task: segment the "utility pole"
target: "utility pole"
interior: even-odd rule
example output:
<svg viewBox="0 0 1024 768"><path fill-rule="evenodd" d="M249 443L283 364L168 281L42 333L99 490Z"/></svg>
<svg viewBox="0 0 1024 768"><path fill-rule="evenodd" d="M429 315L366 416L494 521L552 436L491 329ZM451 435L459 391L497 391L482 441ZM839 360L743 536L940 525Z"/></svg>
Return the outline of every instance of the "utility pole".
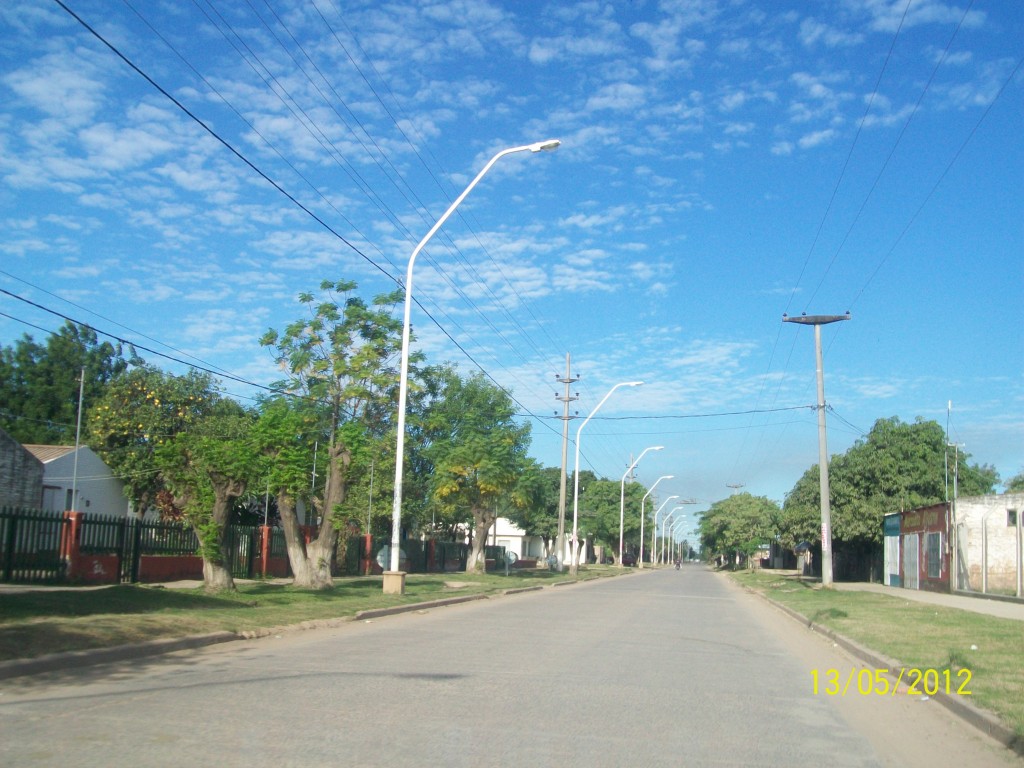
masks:
<svg viewBox="0 0 1024 768"><path fill-rule="evenodd" d="M556 380L564 385L564 394L560 396L556 393L556 399L563 403L563 413L560 418L563 422L560 484L558 522L558 527L556 541L556 549L557 571L562 573L565 544L565 518L567 491L567 461L568 449L569 421L578 417L569 413L569 403L578 399L578 392L574 397L570 392L570 385L576 383L580 378L571 376L571 358L570 353L566 353L566 366L564 376L560 378L556 376Z"/></svg>
<svg viewBox="0 0 1024 768"><path fill-rule="evenodd" d="M851 319L848 311L845 315L803 315L791 318L783 314L783 321L814 326L817 382L817 400L819 447L819 477L822 549L822 587L831 588L833 583L832 544L830 514L830 495L825 407L823 364L821 341L821 325Z"/></svg>

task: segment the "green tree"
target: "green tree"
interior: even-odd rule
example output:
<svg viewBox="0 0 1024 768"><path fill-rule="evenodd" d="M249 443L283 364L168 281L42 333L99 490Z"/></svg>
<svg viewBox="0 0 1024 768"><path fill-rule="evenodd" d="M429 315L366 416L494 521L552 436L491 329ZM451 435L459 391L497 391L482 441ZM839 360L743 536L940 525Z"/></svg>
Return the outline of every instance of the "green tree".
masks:
<svg viewBox="0 0 1024 768"><path fill-rule="evenodd" d="M778 533L779 505L768 498L747 493L738 493L716 502L703 514L699 527L702 547L711 555L742 555L750 562L751 556L775 539Z"/></svg>
<svg viewBox="0 0 1024 768"><path fill-rule="evenodd" d="M534 466L527 456L530 440L530 426L515 423L515 410L511 397L479 374L463 381L454 370L448 369L443 388L424 413L425 431L432 437L425 451L432 465L432 495L445 511L473 520L472 552L467 561L467 572L483 568L483 550L487 532L498 516L503 504L522 507L529 503L534 485L521 482L524 474L531 472Z"/></svg>
<svg viewBox="0 0 1024 768"><path fill-rule="evenodd" d="M202 423L218 406L220 398L209 375L193 371L183 376L175 376L151 367L140 367L118 374L108 383L102 394L89 409L85 424L88 444L97 451L112 470L124 483L124 491L137 515L141 517L149 509L157 504L159 494L165 489L164 479L155 463L155 453L161 446Z"/></svg>
<svg viewBox="0 0 1024 768"><path fill-rule="evenodd" d="M866 437L858 440L846 453L832 457L829 468L832 535L835 541L879 544L882 538L882 519L884 514L943 502L946 497L947 461L949 479L958 471L960 495L977 495L991 493L999 478L994 468L968 464L969 455L961 451L958 456L947 449L944 430L937 422L919 419L910 424L893 417L878 420ZM818 468L816 464L804 474L787 497L784 508L784 519L791 528L787 532L787 541L799 540L800 534L812 542L820 541L820 528L808 530L811 521L820 521L820 495L818 483Z"/></svg>
<svg viewBox="0 0 1024 768"><path fill-rule="evenodd" d="M510 520L529 535L540 536L545 542L545 556L552 554L558 527L558 515L561 469L557 467L536 468L532 471L530 481L533 485L529 503L519 507L512 506L503 515Z"/></svg>
<svg viewBox="0 0 1024 768"><path fill-rule="evenodd" d="M234 584L230 568L231 554L226 547L225 535L235 502L243 496L257 472L257 452L253 437L253 416L231 399L216 398L212 404L212 412L188 429L162 442L154 454L155 462L176 506L183 511L184 517L197 533L200 554L203 560L204 586L208 591L233 590Z"/></svg>
<svg viewBox="0 0 1024 768"><path fill-rule="evenodd" d="M27 444L74 444L80 390L79 379L84 368L83 402L87 406L101 397L107 383L122 373L130 366L143 363L130 348L126 357L121 346L99 341L96 332L87 327L68 322L57 332L47 338L45 345L36 343L28 334L11 346L0 348L0 426L18 441Z"/></svg>
<svg viewBox="0 0 1024 768"><path fill-rule="evenodd" d="M592 538L594 545L603 547L617 563L621 519L625 550L627 541L635 549L638 543L640 522L639 513L642 498L646 491L639 483L629 483L623 488L621 481L598 478L581 471L581 489L579 499L579 532L581 539ZM623 492L625 496L625 513L622 502Z"/></svg>
<svg viewBox="0 0 1024 768"><path fill-rule="evenodd" d="M1007 493L1024 491L1024 469L1021 472L1007 480L1004 485L1005 491Z"/></svg>
<svg viewBox="0 0 1024 768"><path fill-rule="evenodd" d="M283 489L286 496L295 492L290 479L283 488L275 488L296 586L319 589L332 587L331 562L336 547L344 547L353 521L360 519L350 494L358 477L368 473L372 458L388 457L385 440L397 391L401 322L392 315L394 306L401 298L400 291L375 298L371 306L355 294L357 283L324 281L319 288L326 294L321 301L309 292L298 297L308 310L308 317L288 325L282 333L271 329L261 339L261 345L272 348L275 361L288 373L288 378L275 386L316 403L323 420L319 426L326 466L324 487L312 502L320 517L316 537L307 543L296 536L297 524L285 523L286 516L294 514L294 506L281 505Z"/></svg>

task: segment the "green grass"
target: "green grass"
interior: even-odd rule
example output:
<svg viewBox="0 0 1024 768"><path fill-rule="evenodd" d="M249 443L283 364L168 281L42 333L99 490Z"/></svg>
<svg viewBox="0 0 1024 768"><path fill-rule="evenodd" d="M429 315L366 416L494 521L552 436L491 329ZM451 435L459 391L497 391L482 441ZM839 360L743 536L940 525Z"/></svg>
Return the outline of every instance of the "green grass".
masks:
<svg viewBox="0 0 1024 768"><path fill-rule="evenodd" d="M538 569L500 574L409 574L404 595L384 595L381 577L337 578L333 589L311 592L272 582L240 582L235 593L208 594L203 590L124 585L100 589L59 589L0 594L0 660L30 658L57 652L92 649L156 639L180 637L217 631L253 632L310 621L353 617L358 611L415 603L468 594L493 594L512 589L549 585L574 579L568 575ZM620 574L622 570L601 566L581 569L578 579L585 579Z"/></svg>
<svg viewBox="0 0 1024 768"><path fill-rule="evenodd" d="M732 575L739 583L763 593L811 620L886 656L898 660L905 668L951 670L954 686L960 669L971 670L972 703L999 715L1024 740L1024 624L1017 621L911 601L900 597L898 589L891 595L866 592L821 589L819 584L762 572L745 572Z"/></svg>

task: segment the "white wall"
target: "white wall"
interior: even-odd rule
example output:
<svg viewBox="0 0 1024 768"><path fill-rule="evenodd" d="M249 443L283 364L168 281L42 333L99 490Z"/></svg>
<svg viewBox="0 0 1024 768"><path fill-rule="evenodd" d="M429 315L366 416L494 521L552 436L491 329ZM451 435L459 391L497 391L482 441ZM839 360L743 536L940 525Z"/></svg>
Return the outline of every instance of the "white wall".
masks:
<svg viewBox="0 0 1024 768"><path fill-rule="evenodd" d="M76 511L89 514L99 514L111 516L127 516L129 503L123 492L123 483L117 479L101 459L89 447L80 447L78 451L77 484L73 479L75 475L75 452L71 451L63 456L44 463L43 483L44 489L43 508L52 511L65 511L68 491L75 485L78 495L72 505Z"/></svg>
<svg viewBox="0 0 1024 768"><path fill-rule="evenodd" d="M1007 525L1007 510L1015 510L1018 517L1024 513L1024 493L1009 494L959 498L956 504L956 517L959 549L965 556L971 590L981 591L983 583L982 564L983 560L982 521L985 520L987 547L987 590L1002 592L1015 592L1017 587L1019 546L1017 540L1019 527Z"/></svg>

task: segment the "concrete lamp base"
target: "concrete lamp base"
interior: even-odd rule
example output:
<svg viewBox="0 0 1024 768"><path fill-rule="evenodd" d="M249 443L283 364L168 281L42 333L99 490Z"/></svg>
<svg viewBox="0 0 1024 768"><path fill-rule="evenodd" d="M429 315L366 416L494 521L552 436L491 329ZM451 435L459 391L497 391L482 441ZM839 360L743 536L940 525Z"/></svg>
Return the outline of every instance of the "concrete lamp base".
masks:
<svg viewBox="0 0 1024 768"><path fill-rule="evenodd" d="M383 594L397 594L401 595L405 593L405 586L406 572L398 571L383 571Z"/></svg>

